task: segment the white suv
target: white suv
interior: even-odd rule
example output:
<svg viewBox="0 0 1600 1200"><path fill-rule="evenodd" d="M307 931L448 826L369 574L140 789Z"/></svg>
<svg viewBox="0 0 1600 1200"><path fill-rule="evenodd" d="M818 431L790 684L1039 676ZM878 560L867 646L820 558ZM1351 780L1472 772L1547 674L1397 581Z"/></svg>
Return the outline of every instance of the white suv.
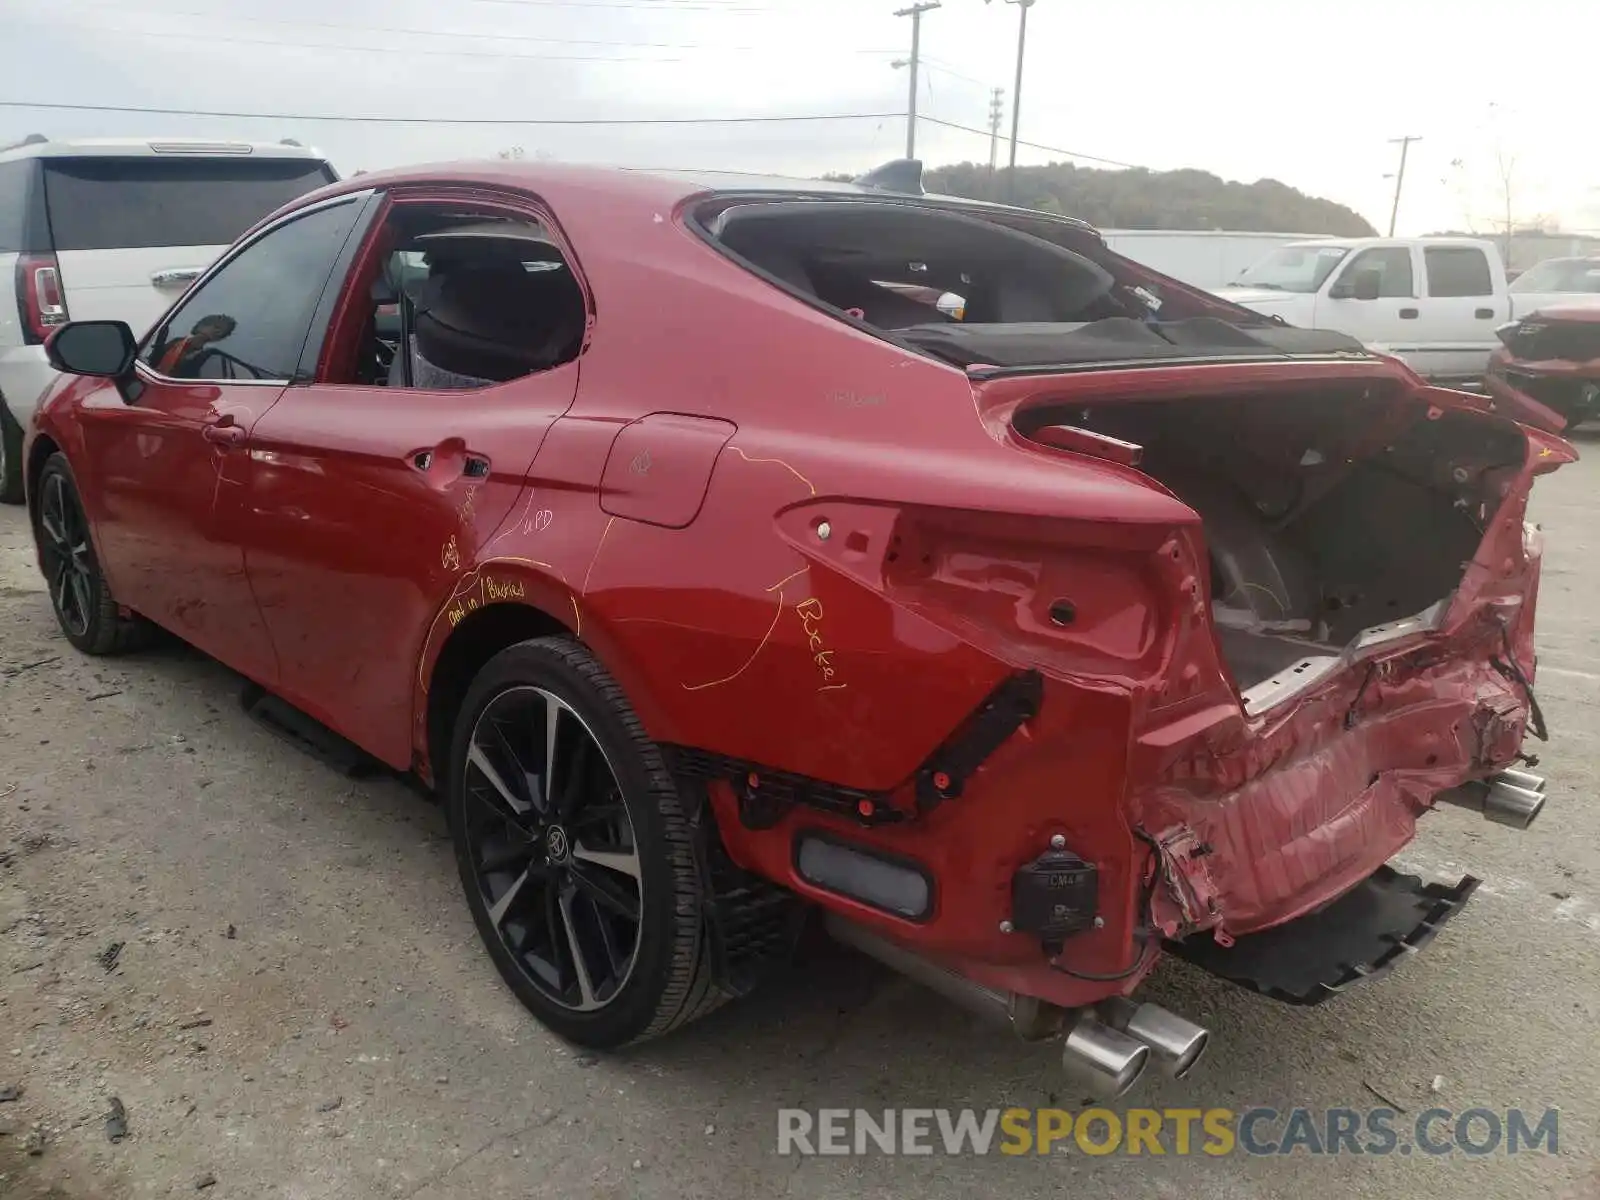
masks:
<svg viewBox="0 0 1600 1200"><path fill-rule="evenodd" d="M56 376L46 361L43 343L53 327L72 319L120 318L139 332L149 325L247 228L286 202L339 177L318 153L291 141L275 144L181 140L116 139L52 142L36 135L0 152L0 287L15 285L12 303L0 296L0 501L20 503L23 489L22 436L40 396Z"/></svg>

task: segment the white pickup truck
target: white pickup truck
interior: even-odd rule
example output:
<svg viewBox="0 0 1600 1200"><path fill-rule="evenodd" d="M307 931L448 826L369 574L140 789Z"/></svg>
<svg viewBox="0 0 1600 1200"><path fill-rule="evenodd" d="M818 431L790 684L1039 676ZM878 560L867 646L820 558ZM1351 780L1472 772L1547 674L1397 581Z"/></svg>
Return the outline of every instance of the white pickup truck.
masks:
<svg viewBox="0 0 1600 1200"><path fill-rule="evenodd" d="M1510 292L1500 255L1493 243L1468 237L1322 239L1297 242L1272 251L1230 285L1214 290L1223 298L1302 327L1340 331L1406 361L1415 371L1437 383L1476 385L1482 379L1500 326L1553 303L1600 302L1600 296Z"/></svg>

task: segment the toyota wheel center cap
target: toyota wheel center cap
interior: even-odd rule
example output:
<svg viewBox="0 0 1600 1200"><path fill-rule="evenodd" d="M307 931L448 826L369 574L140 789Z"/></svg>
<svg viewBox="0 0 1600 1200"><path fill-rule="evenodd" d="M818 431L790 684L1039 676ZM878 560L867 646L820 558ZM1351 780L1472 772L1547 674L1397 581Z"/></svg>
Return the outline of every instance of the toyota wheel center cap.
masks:
<svg viewBox="0 0 1600 1200"><path fill-rule="evenodd" d="M556 825L550 827L546 835L546 850L550 860L557 863L566 861L570 853L570 845L568 836L562 826Z"/></svg>

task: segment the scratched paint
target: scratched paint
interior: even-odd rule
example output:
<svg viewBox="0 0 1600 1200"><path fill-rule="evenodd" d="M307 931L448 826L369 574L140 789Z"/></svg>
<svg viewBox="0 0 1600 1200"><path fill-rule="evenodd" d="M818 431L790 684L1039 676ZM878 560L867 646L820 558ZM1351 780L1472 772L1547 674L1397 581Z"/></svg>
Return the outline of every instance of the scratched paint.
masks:
<svg viewBox="0 0 1600 1200"><path fill-rule="evenodd" d="M776 603L771 623L746 662L730 675L704 683L690 684L686 682L681 685L686 692L698 692L730 683L742 676L756 661L776 630L784 610L784 587L809 571L809 565L792 573L766 589L769 594L776 593Z"/></svg>

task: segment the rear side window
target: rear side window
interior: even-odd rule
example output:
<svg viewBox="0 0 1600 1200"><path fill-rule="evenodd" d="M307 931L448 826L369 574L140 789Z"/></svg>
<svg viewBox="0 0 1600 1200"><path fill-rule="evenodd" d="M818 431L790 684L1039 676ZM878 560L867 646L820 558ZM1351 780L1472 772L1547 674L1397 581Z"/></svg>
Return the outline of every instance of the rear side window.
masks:
<svg viewBox="0 0 1600 1200"><path fill-rule="evenodd" d="M1471 247L1425 247L1424 254L1429 296L1434 297L1472 297L1493 295L1493 285L1487 257L1481 250Z"/></svg>
<svg viewBox="0 0 1600 1200"><path fill-rule="evenodd" d="M326 163L295 159L182 159L154 158L50 160L44 168L50 220L57 251L160 247L228 245L263 217L289 201L334 180Z"/></svg>
<svg viewBox="0 0 1600 1200"><path fill-rule="evenodd" d="M0 163L0 253L44 253L49 251L48 232L44 219L42 198L36 185L38 173L36 160L27 159Z"/></svg>

